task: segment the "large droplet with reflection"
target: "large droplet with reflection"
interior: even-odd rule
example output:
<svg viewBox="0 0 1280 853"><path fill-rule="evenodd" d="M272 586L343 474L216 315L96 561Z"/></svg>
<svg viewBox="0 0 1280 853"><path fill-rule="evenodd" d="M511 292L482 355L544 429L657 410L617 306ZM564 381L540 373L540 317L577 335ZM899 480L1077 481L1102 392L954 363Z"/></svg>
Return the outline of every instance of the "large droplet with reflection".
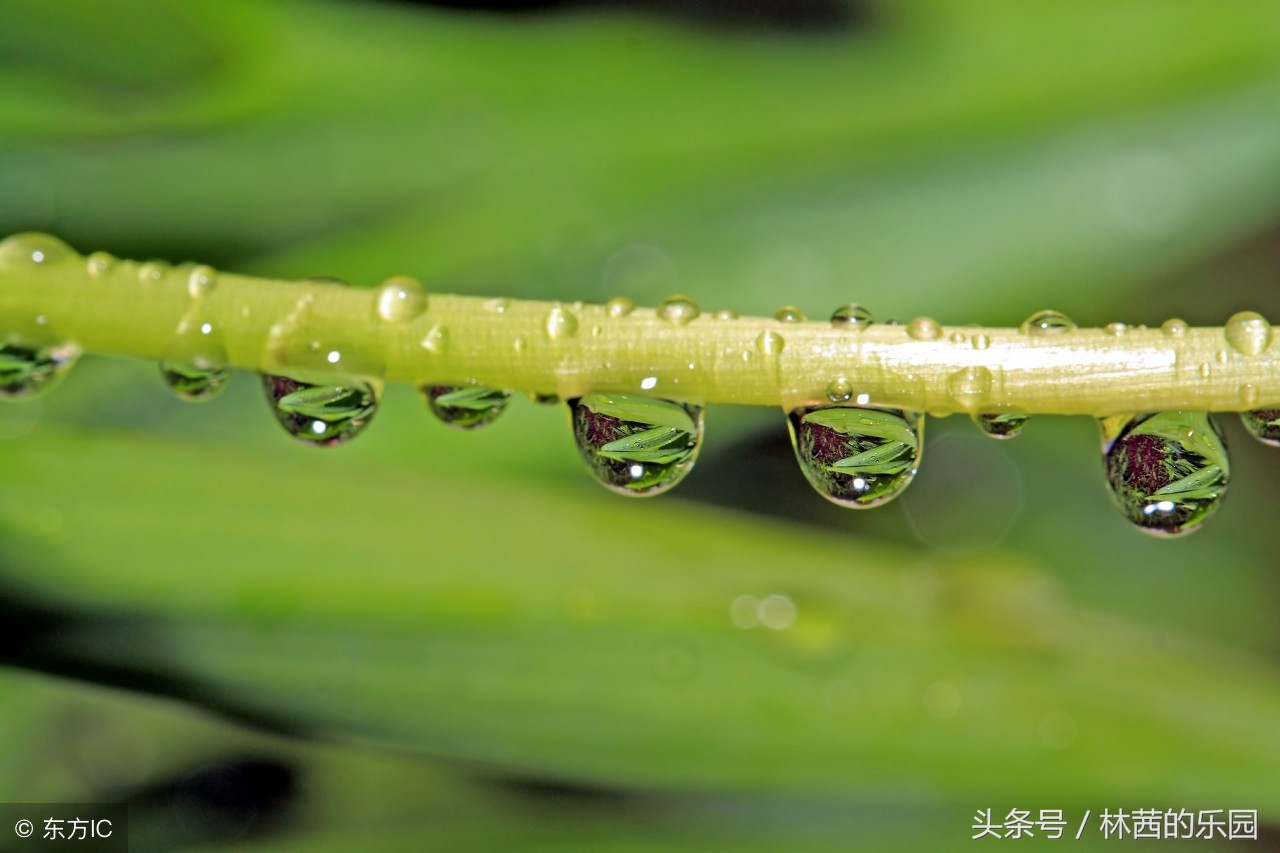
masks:
<svg viewBox="0 0 1280 853"><path fill-rule="evenodd" d="M631 496L651 496L665 492L680 482L693 466L701 443L703 410L700 406L635 395L597 393L568 401L575 442L590 471L602 484L614 491Z"/></svg>
<svg viewBox="0 0 1280 853"><path fill-rule="evenodd" d="M880 505L900 495L917 472L923 419L919 414L900 410L842 406L822 406L794 410L789 414L788 425L797 457L804 475L821 495L843 507L868 508Z"/></svg>
<svg viewBox="0 0 1280 853"><path fill-rule="evenodd" d="M79 348L71 344L49 345L37 345L10 338L0 345L0 397L10 399L35 396L50 390L75 362L79 355Z"/></svg>
<svg viewBox="0 0 1280 853"><path fill-rule="evenodd" d="M1223 436L1212 418L1206 413L1176 411L1163 413L1102 418L1107 485L1113 501L1126 518L1145 532L1168 536L1188 533L1197 528L1218 508L1227 489L1230 474L1228 456Z"/></svg>
<svg viewBox="0 0 1280 853"><path fill-rule="evenodd" d="M1280 407L1275 408L1251 410L1240 413L1241 422L1247 431L1258 440L1265 444L1272 446L1280 446Z"/></svg>
<svg viewBox="0 0 1280 853"><path fill-rule="evenodd" d="M478 384L460 386L423 386L419 389L426 403L435 416L447 425L466 430L481 428L492 422L506 410L511 393Z"/></svg>
<svg viewBox="0 0 1280 853"><path fill-rule="evenodd" d="M277 375L264 374L262 378L267 400L280 424L290 435L306 443L321 446L335 446L351 439L364 429L375 413L377 404L376 394L372 386L360 380L351 379L339 384L312 384Z"/></svg>

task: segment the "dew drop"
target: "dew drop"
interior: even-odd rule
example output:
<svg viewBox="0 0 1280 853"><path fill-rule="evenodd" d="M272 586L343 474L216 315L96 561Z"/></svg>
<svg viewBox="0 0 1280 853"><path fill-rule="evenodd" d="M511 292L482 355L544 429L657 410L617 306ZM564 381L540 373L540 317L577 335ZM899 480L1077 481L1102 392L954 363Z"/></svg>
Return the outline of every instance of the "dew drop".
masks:
<svg viewBox="0 0 1280 853"><path fill-rule="evenodd" d="M165 275L172 267L166 262L158 260L153 260L142 263L137 270L137 277L140 282L145 283L152 283L161 281Z"/></svg>
<svg viewBox="0 0 1280 853"><path fill-rule="evenodd" d="M447 327L440 324L435 324L428 332L421 342L423 348L437 355L441 355L447 350L448 346L449 336Z"/></svg>
<svg viewBox="0 0 1280 853"><path fill-rule="evenodd" d="M849 401L853 395L853 390L851 385L845 378L841 377L833 380L827 385L827 397L830 402L835 403L841 403Z"/></svg>
<svg viewBox="0 0 1280 853"><path fill-rule="evenodd" d="M545 327L548 338L553 341L557 341L574 337L578 330L578 320L576 315L570 310L562 306L556 306L549 313L546 320Z"/></svg>
<svg viewBox="0 0 1280 853"><path fill-rule="evenodd" d="M1108 489L1114 504L1129 521L1147 533L1168 536L1186 534L1199 527L1217 508L1226 492L1230 473L1227 449L1222 435L1213 419L1207 413L1174 411L1162 413L1102 419L1106 442L1104 458Z"/></svg>
<svg viewBox="0 0 1280 853"><path fill-rule="evenodd" d="M1043 310L1032 315L1021 325L1021 331L1026 334L1041 336L1059 334L1074 330L1077 326L1071 319L1061 312L1050 310Z"/></svg>
<svg viewBox="0 0 1280 853"><path fill-rule="evenodd" d="M86 269L89 275L96 278L105 276L113 270L117 262L116 258L106 252L98 251L89 255L86 260Z"/></svg>
<svg viewBox="0 0 1280 853"><path fill-rule="evenodd" d="M860 304L850 303L835 309L830 318L832 326L850 326L860 328L864 328L874 322L871 313Z"/></svg>
<svg viewBox="0 0 1280 853"><path fill-rule="evenodd" d="M201 401L213 398L226 386L231 374L229 368L212 366L207 363L198 361L180 361L165 359L160 362L160 371L166 386L179 398L189 401Z"/></svg>
<svg viewBox="0 0 1280 853"><path fill-rule="evenodd" d="M667 491L681 481L693 466L701 444L703 408L699 406L642 396L619 394L591 394L568 401L574 438L579 451L595 478L611 490L631 496L652 496Z"/></svg>
<svg viewBox="0 0 1280 853"><path fill-rule="evenodd" d="M419 389L426 403L435 416L447 425L460 429L469 430L483 427L491 423L506 410L510 397L510 392L495 389L479 384L470 384L459 386L423 386Z"/></svg>
<svg viewBox="0 0 1280 853"><path fill-rule="evenodd" d="M740 316L738 312L731 309L723 309L716 312L713 319L724 321L734 320L739 319Z"/></svg>
<svg viewBox="0 0 1280 853"><path fill-rule="evenodd" d="M972 416L975 423L985 435L998 439L1008 439L1017 436L1027 423L1029 416L1021 412L1005 411L1001 412L986 412L976 413Z"/></svg>
<svg viewBox="0 0 1280 853"><path fill-rule="evenodd" d="M1188 326L1186 322L1178 318L1170 318L1161 325L1162 332L1171 337L1181 337L1187 332Z"/></svg>
<svg viewBox="0 0 1280 853"><path fill-rule="evenodd" d="M427 294L420 283L414 279L406 276L396 276L384 282L375 294L375 311L378 317L384 321L392 323L402 323L412 321L426 311L428 302Z"/></svg>
<svg viewBox="0 0 1280 853"><path fill-rule="evenodd" d="M688 297L680 295L668 297L660 302L656 309L659 317L666 321L675 325L684 325L699 316L700 310L697 304Z"/></svg>
<svg viewBox="0 0 1280 853"><path fill-rule="evenodd" d="M69 343L54 345L36 345L10 339L0 346L0 399L11 399L37 396L50 390L72 368L80 353L79 348Z"/></svg>
<svg viewBox="0 0 1280 853"><path fill-rule="evenodd" d="M1244 383L1240 389L1240 400L1246 406L1254 406L1257 402L1258 395L1256 387L1251 383Z"/></svg>
<svg viewBox="0 0 1280 853"><path fill-rule="evenodd" d="M971 408L981 402L989 395L993 381L992 373L988 368L981 366L971 366L952 373L948 378L947 383L948 393L965 409Z"/></svg>
<svg viewBox="0 0 1280 853"><path fill-rule="evenodd" d="M971 343L974 350L986 350L990 345L990 340L987 335L979 333L972 338Z"/></svg>
<svg viewBox="0 0 1280 853"><path fill-rule="evenodd" d="M1250 435L1265 444L1272 446L1280 446L1280 408L1256 409L1239 413L1243 425Z"/></svg>
<svg viewBox="0 0 1280 853"><path fill-rule="evenodd" d="M755 342L755 346L758 352L764 355L775 356L779 354L783 349L785 345L785 339L777 332L766 330L758 335Z"/></svg>
<svg viewBox="0 0 1280 853"><path fill-rule="evenodd" d="M14 266L31 264L38 265L53 265L66 259L75 257L76 253L64 242L53 236L37 233L21 233L9 237L0 242L0 266Z"/></svg>
<svg viewBox="0 0 1280 853"><path fill-rule="evenodd" d="M774 320L787 323L802 322L806 319L804 314L799 309L792 306L783 306L773 313Z"/></svg>
<svg viewBox="0 0 1280 853"><path fill-rule="evenodd" d="M907 334L913 339L919 341L929 341L936 340L942 336L943 330L937 321L929 317L917 317L907 323Z"/></svg>
<svg viewBox="0 0 1280 853"><path fill-rule="evenodd" d="M803 473L819 494L844 507L867 508L880 505L899 495L913 479L918 466L923 417L899 410L840 406L822 406L793 410L787 418L793 445Z"/></svg>
<svg viewBox="0 0 1280 853"><path fill-rule="evenodd" d="M194 299L201 299L209 295L216 285L216 272L212 267L201 265L193 268L189 273L187 285L188 294Z"/></svg>
<svg viewBox="0 0 1280 853"><path fill-rule="evenodd" d="M505 313L509 305L509 301L504 298L492 298L485 301L483 305L484 309L489 312L501 314Z"/></svg>
<svg viewBox="0 0 1280 853"><path fill-rule="evenodd" d="M192 309L182 320L173 339L167 347L159 366L162 378L168 388L179 398L189 401L202 401L216 396L227 384L231 374L222 340L213 323L207 320L202 312L202 304L198 299Z"/></svg>
<svg viewBox="0 0 1280 853"><path fill-rule="evenodd" d="M292 436L305 443L320 446L337 446L358 435L367 425L376 411L377 403L374 387L361 380L351 379L339 384L313 384L278 375L263 374L262 381L268 403L282 427Z"/></svg>
<svg viewBox="0 0 1280 853"><path fill-rule="evenodd" d="M616 297L609 300L606 306L606 312L609 317L615 319L625 317L631 314L635 308L635 304L631 299L624 297Z"/></svg>
<svg viewBox="0 0 1280 853"><path fill-rule="evenodd" d="M953 344L963 344L967 339L964 333L957 331L952 333L949 339Z"/></svg>
<svg viewBox="0 0 1280 853"><path fill-rule="evenodd" d="M1127 331L1127 327L1124 323L1116 322L1107 324L1104 328L1104 332L1113 337L1119 337L1124 335Z"/></svg>
<svg viewBox="0 0 1280 853"><path fill-rule="evenodd" d="M1201 377L1207 379L1211 377L1212 373L1212 367L1208 362L1204 362L1199 365L1198 372Z"/></svg>
<svg viewBox="0 0 1280 853"><path fill-rule="evenodd" d="M1257 313L1248 311L1235 314L1225 324L1225 336L1228 343L1232 348L1246 356L1257 356L1266 350L1271 340L1272 330L1268 321Z"/></svg>

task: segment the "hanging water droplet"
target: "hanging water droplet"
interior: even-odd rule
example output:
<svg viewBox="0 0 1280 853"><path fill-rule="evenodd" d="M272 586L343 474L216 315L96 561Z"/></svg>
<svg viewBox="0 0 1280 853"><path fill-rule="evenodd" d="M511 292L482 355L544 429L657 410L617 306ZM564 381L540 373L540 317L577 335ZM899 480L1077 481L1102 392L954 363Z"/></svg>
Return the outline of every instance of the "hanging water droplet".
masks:
<svg viewBox="0 0 1280 853"><path fill-rule="evenodd" d="M683 479L695 462L702 438L702 407L648 397L619 394L592 394L568 401L574 437L579 451L597 480L614 491L633 496L651 496L667 491Z"/></svg>
<svg viewBox="0 0 1280 853"><path fill-rule="evenodd" d="M47 392L66 374L80 354L79 347L66 343L55 345L36 345L12 339L0 345L0 398L15 398L35 396Z"/></svg>
<svg viewBox="0 0 1280 853"><path fill-rule="evenodd" d="M189 273L187 286L188 294L194 299L202 299L212 292L216 284L217 273L212 267L201 265L193 268Z"/></svg>
<svg viewBox="0 0 1280 853"><path fill-rule="evenodd" d="M899 495L914 477L918 466L923 418L917 414L898 410L835 406L796 409L789 414L788 425L795 451L804 475L819 494L840 505L853 508L867 508L880 505Z"/></svg>
<svg viewBox="0 0 1280 853"><path fill-rule="evenodd" d="M1076 329L1076 324L1063 313L1053 310L1043 310L1032 315L1020 326L1023 333L1040 336L1059 334Z"/></svg>
<svg viewBox="0 0 1280 853"><path fill-rule="evenodd" d="M633 312L635 308L634 302L630 299L625 297L616 297L609 300L606 306L606 312L609 317L617 319L627 316Z"/></svg>
<svg viewBox="0 0 1280 853"><path fill-rule="evenodd" d="M423 386L419 389L431 411L446 425L467 430L483 427L493 422L507 407L511 393L478 384L460 386Z"/></svg>
<svg viewBox="0 0 1280 853"><path fill-rule="evenodd" d="M398 323L409 322L424 313L428 304L427 294L420 283L414 279L406 276L396 276L384 282L375 294L375 311L378 317L387 322Z"/></svg>
<svg viewBox="0 0 1280 853"><path fill-rule="evenodd" d="M1163 323L1161 327L1162 331L1167 335L1171 337L1180 337L1186 334L1188 327L1186 322L1177 318L1170 318Z"/></svg>
<svg viewBox="0 0 1280 853"><path fill-rule="evenodd" d="M830 402L835 403L841 403L846 402L852 398L853 394L853 390L851 385L845 378L841 377L833 380L827 385L827 397Z"/></svg>
<svg viewBox="0 0 1280 853"><path fill-rule="evenodd" d="M762 355L776 356L782 351L785 345L785 340L779 333L772 331L764 331L757 336L755 343L756 348Z"/></svg>
<svg viewBox="0 0 1280 853"><path fill-rule="evenodd" d="M1222 435L1213 419L1206 413L1175 411L1149 415L1106 418L1101 421L1106 442L1104 459L1108 489L1114 503L1126 518L1145 532L1160 535L1180 535L1196 529L1216 510L1226 492L1230 473L1227 449Z"/></svg>
<svg viewBox="0 0 1280 853"><path fill-rule="evenodd" d="M948 378L947 383L948 392L963 408L970 409L980 403L989 395L993 382L993 375L988 368L981 366L971 366L952 373Z"/></svg>
<svg viewBox="0 0 1280 853"><path fill-rule="evenodd" d="M52 236L38 233L20 233L9 237L0 242L0 266L41 265L53 265L69 258L76 257L76 253L66 243Z"/></svg>
<svg viewBox="0 0 1280 853"><path fill-rule="evenodd" d="M1247 431L1258 440L1270 446L1280 446L1280 407L1269 409L1256 409L1239 413L1242 423Z"/></svg>
<svg viewBox="0 0 1280 853"><path fill-rule="evenodd" d="M833 311L830 320L833 326L850 326L859 328L864 328L873 322L872 314L864 306L854 303L841 306Z"/></svg>
<svg viewBox="0 0 1280 853"><path fill-rule="evenodd" d="M535 393L529 395L530 400L536 404L541 405L548 405L560 403L560 397L556 394Z"/></svg>
<svg viewBox="0 0 1280 853"><path fill-rule="evenodd" d="M278 375L263 374L262 381L268 402L279 423L292 436L303 442L320 446L337 446L358 435L367 425L376 411L377 402L374 388L363 380L352 379L333 384L313 384Z"/></svg>
<svg viewBox="0 0 1280 853"><path fill-rule="evenodd" d="M792 306L785 306L778 309L773 315L774 319L783 322L791 323L796 322L802 322L806 319L804 314L798 309Z"/></svg>
<svg viewBox="0 0 1280 853"><path fill-rule="evenodd" d="M659 303L656 310L659 317L666 321L675 325L684 325L699 316L700 310L698 305L687 296L675 295L666 298Z"/></svg>
<svg viewBox="0 0 1280 853"><path fill-rule="evenodd" d="M89 255L86 260L86 269L89 275L96 278L105 276L113 270L117 262L116 258L106 252L98 251Z"/></svg>
<svg viewBox="0 0 1280 853"><path fill-rule="evenodd" d="M1270 343L1273 329L1267 320L1255 312L1246 311L1235 314L1227 321L1224 331L1227 342L1235 350L1246 356L1256 356L1264 352Z"/></svg>
<svg viewBox="0 0 1280 853"><path fill-rule="evenodd" d="M177 396L187 401L201 401L214 398L226 385L232 373L227 367L211 367L206 363L197 361L185 362L166 359L160 362L161 375L167 387Z"/></svg>
<svg viewBox="0 0 1280 853"><path fill-rule="evenodd" d="M574 337L578 330L578 320L576 315L570 310L562 306L556 306L549 313L546 320L545 327L548 338L553 341L557 341Z"/></svg>
<svg viewBox="0 0 1280 853"><path fill-rule="evenodd" d="M906 327L908 336L917 341L931 341L940 338L943 333L943 329L937 321L929 317L918 317L908 322Z"/></svg>
<svg viewBox="0 0 1280 853"><path fill-rule="evenodd" d="M1007 439L1012 438L1019 434L1028 421L1028 415L1022 413L1009 411L991 412L974 413L973 418L974 422L984 434L997 439Z"/></svg>

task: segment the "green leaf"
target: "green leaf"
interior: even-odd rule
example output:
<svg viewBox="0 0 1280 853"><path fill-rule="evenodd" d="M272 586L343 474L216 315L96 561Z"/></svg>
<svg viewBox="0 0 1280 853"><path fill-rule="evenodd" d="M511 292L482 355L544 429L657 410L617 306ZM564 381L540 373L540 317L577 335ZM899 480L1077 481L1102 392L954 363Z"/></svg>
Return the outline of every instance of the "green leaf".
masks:
<svg viewBox="0 0 1280 853"><path fill-rule="evenodd" d="M873 474L896 473L910 466L914 460L914 448L898 441L888 441L883 444L832 463L828 468L844 473L858 473Z"/></svg>
<svg viewBox="0 0 1280 853"><path fill-rule="evenodd" d="M434 401L436 405L447 408L456 408L479 411L487 410L504 403L506 399L506 392L478 385L470 385L457 388L438 397Z"/></svg>

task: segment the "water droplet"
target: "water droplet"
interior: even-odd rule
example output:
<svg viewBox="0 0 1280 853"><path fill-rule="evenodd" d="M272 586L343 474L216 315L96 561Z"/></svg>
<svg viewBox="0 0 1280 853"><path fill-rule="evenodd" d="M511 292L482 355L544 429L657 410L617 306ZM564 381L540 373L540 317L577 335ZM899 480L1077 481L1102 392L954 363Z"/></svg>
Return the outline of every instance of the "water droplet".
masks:
<svg viewBox="0 0 1280 853"><path fill-rule="evenodd" d="M1235 314L1225 324L1225 336L1228 343L1232 348L1246 356L1257 356L1266 350L1271 341L1272 330L1268 321L1257 313L1248 311Z"/></svg>
<svg viewBox="0 0 1280 853"><path fill-rule="evenodd" d="M798 322L802 322L806 319L804 314L798 309L792 306L784 306L775 311L773 316L775 320L789 323Z"/></svg>
<svg viewBox="0 0 1280 853"><path fill-rule="evenodd" d="M507 407L511 393L478 384L459 386L423 386L419 389L431 411L446 425L468 430L483 427L493 422Z"/></svg>
<svg viewBox="0 0 1280 853"><path fill-rule="evenodd" d="M841 403L849 401L852 397L853 393L852 385L844 378L842 377L832 380L827 387L827 397L830 402L835 403Z"/></svg>
<svg viewBox="0 0 1280 853"><path fill-rule="evenodd" d="M1029 416L1023 413L1010 411L990 412L974 413L973 418L974 422L984 434L997 439L1008 439L1017 436L1027 423Z"/></svg>
<svg viewBox="0 0 1280 853"><path fill-rule="evenodd" d="M578 319L572 311L562 306L556 306L549 313L547 317L545 327L548 338L554 341L575 337L578 330Z"/></svg>
<svg viewBox="0 0 1280 853"><path fill-rule="evenodd" d="M931 341L940 338L943 332L942 328L937 321L929 317L917 317L907 324L907 334L913 339L919 341Z"/></svg>
<svg viewBox="0 0 1280 853"><path fill-rule="evenodd" d="M1039 336L1059 334L1076 329L1076 324L1063 313L1052 310L1043 310L1032 315L1020 326L1023 333Z"/></svg>
<svg viewBox="0 0 1280 853"><path fill-rule="evenodd" d="M449 336L447 327L440 324L435 324L428 332L421 342L423 348L437 355L443 354L447 350L448 346Z"/></svg>
<svg viewBox="0 0 1280 853"><path fill-rule="evenodd" d="M625 297L616 297L609 300L606 306L606 312L609 317L615 319L625 317L632 313L635 308L634 302L630 299Z"/></svg>
<svg viewBox="0 0 1280 853"><path fill-rule="evenodd" d="M0 346L0 398L14 398L35 396L47 392L66 374L80 354L78 347L67 343L56 345L36 345L10 339Z"/></svg>
<svg viewBox="0 0 1280 853"><path fill-rule="evenodd" d="M1204 362L1199 365L1198 372L1201 377L1207 379L1211 377L1212 371L1211 365L1207 362Z"/></svg>
<svg viewBox="0 0 1280 853"><path fill-rule="evenodd" d="M263 374L262 381L268 402L277 419L287 433L303 442L320 446L337 446L358 435L367 425L376 411L377 402L374 388L363 380L351 379L338 384L312 384L277 375Z"/></svg>
<svg viewBox="0 0 1280 853"><path fill-rule="evenodd" d="M702 438L702 407L648 397L619 394L592 394L568 401L575 441L582 456L596 479L613 491L634 496L651 496L667 491L683 479L695 462Z"/></svg>
<svg viewBox="0 0 1280 853"><path fill-rule="evenodd" d="M952 373L948 378L947 383L948 392L963 407L967 409L971 408L983 401L990 393L993 381L992 373L988 368L981 366L971 366Z"/></svg>
<svg viewBox="0 0 1280 853"><path fill-rule="evenodd" d="M779 333L772 331L764 331L757 336L755 343L756 348L762 355L776 356L782 351L785 345L785 340Z"/></svg>
<svg viewBox="0 0 1280 853"><path fill-rule="evenodd" d="M1257 388L1251 383L1244 383L1240 389L1240 400L1246 406L1254 406L1258 401L1258 397Z"/></svg>
<svg viewBox="0 0 1280 853"><path fill-rule="evenodd" d="M974 350L986 350L990 345L990 341L988 336L980 333L973 336L971 343Z"/></svg>
<svg viewBox="0 0 1280 853"><path fill-rule="evenodd" d="M820 494L839 505L855 508L866 508L880 505L899 495L911 481L917 470L923 421L919 415L898 410L836 406L797 409L789 414L788 425L795 451L804 475Z"/></svg>
<svg viewBox="0 0 1280 853"><path fill-rule="evenodd" d="M523 337L516 337L513 341L513 349L518 354L522 353L526 347L526 342Z"/></svg>
<svg viewBox="0 0 1280 853"><path fill-rule="evenodd" d="M194 299L201 299L209 295L215 287L217 273L212 267L201 265L193 268L188 277L187 289L190 296Z"/></svg>
<svg viewBox="0 0 1280 853"><path fill-rule="evenodd" d="M52 236L38 233L21 233L9 237L0 242L0 266L14 266L30 264L43 265L52 265L69 258L76 257L76 253L64 242Z"/></svg>
<svg viewBox="0 0 1280 853"><path fill-rule="evenodd" d="M187 401L201 401L213 398L225 387L232 373L227 367L215 367L196 361L188 362L165 359L160 362L161 375L167 387L177 396Z"/></svg>
<svg viewBox="0 0 1280 853"><path fill-rule="evenodd" d="M556 394L534 393L530 395L530 400L536 404L541 405L559 404L561 398Z"/></svg>
<svg viewBox="0 0 1280 853"><path fill-rule="evenodd" d="M1239 413L1242 423L1247 431L1254 437L1265 444L1272 446L1280 446L1280 407L1269 409L1256 409Z"/></svg>
<svg viewBox="0 0 1280 853"><path fill-rule="evenodd" d="M378 317L387 322L400 323L408 322L418 317L427 309L428 299L427 294L420 283L414 279L406 276L396 276L383 283L376 293L375 300L375 311Z"/></svg>
<svg viewBox="0 0 1280 853"><path fill-rule="evenodd" d="M963 344L967 339L964 333L957 331L952 333L949 339L953 344Z"/></svg>
<svg viewBox="0 0 1280 853"><path fill-rule="evenodd" d="M114 268L117 262L116 258L105 252L99 251L90 254L86 260L86 269L89 275L93 277L101 277L110 273Z"/></svg>
<svg viewBox="0 0 1280 853"><path fill-rule="evenodd" d="M509 305L508 299L502 298L492 298L485 301L483 305L484 309L489 312L501 314L505 313Z"/></svg>
<svg viewBox="0 0 1280 853"><path fill-rule="evenodd" d="M1104 328L1104 331L1109 335L1115 337L1119 337L1125 334L1127 330L1127 326L1123 323L1117 322L1107 324Z"/></svg>
<svg viewBox="0 0 1280 853"><path fill-rule="evenodd" d="M1186 322L1178 318L1170 318L1163 323L1161 327L1162 331L1167 335L1171 337L1180 337L1186 334L1188 327Z"/></svg>
<svg viewBox="0 0 1280 853"><path fill-rule="evenodd" d="M699 316L700 310L698 306L693 300L685 296L678 295L668 297L660 302L656 309L658 316L670 323L677 325L684 325Z"/></svg>
<svg viewBox="0 0 1280 853"><path fill-rule="evenodd" d="M859 328L864 328L873 322L872 314L860 304L850 303L836 309L831 315L830 322L835 326L851 326Z"/></svg>
<svg viewBox="0 0 1280 853"><path fill-rule="evenodd" d="M140 282L147 283L159 282L171 268L167 261L153 260L142 263L137 269L137 277Z"/></svg>
<svg viewBox="0 0 1280 853"><path fill-rule="evenodd" d="M1105 469L1109 492L1114 503L1126 518L1145 532L1160 535L1181 535L1198 528L1219 506L1227 488L1230 472L1226 444L1214 420L1206 413L1175 411L1150 415L1122 416L1102 419L1105 444Z"/></svg>
<svg viewBox="0 0 1280 853"><path fill-rule="evenodd" d="M722 321L739 319L740 316L738 312L731 309L723 309L716 312L714 318Z"/></svg>

